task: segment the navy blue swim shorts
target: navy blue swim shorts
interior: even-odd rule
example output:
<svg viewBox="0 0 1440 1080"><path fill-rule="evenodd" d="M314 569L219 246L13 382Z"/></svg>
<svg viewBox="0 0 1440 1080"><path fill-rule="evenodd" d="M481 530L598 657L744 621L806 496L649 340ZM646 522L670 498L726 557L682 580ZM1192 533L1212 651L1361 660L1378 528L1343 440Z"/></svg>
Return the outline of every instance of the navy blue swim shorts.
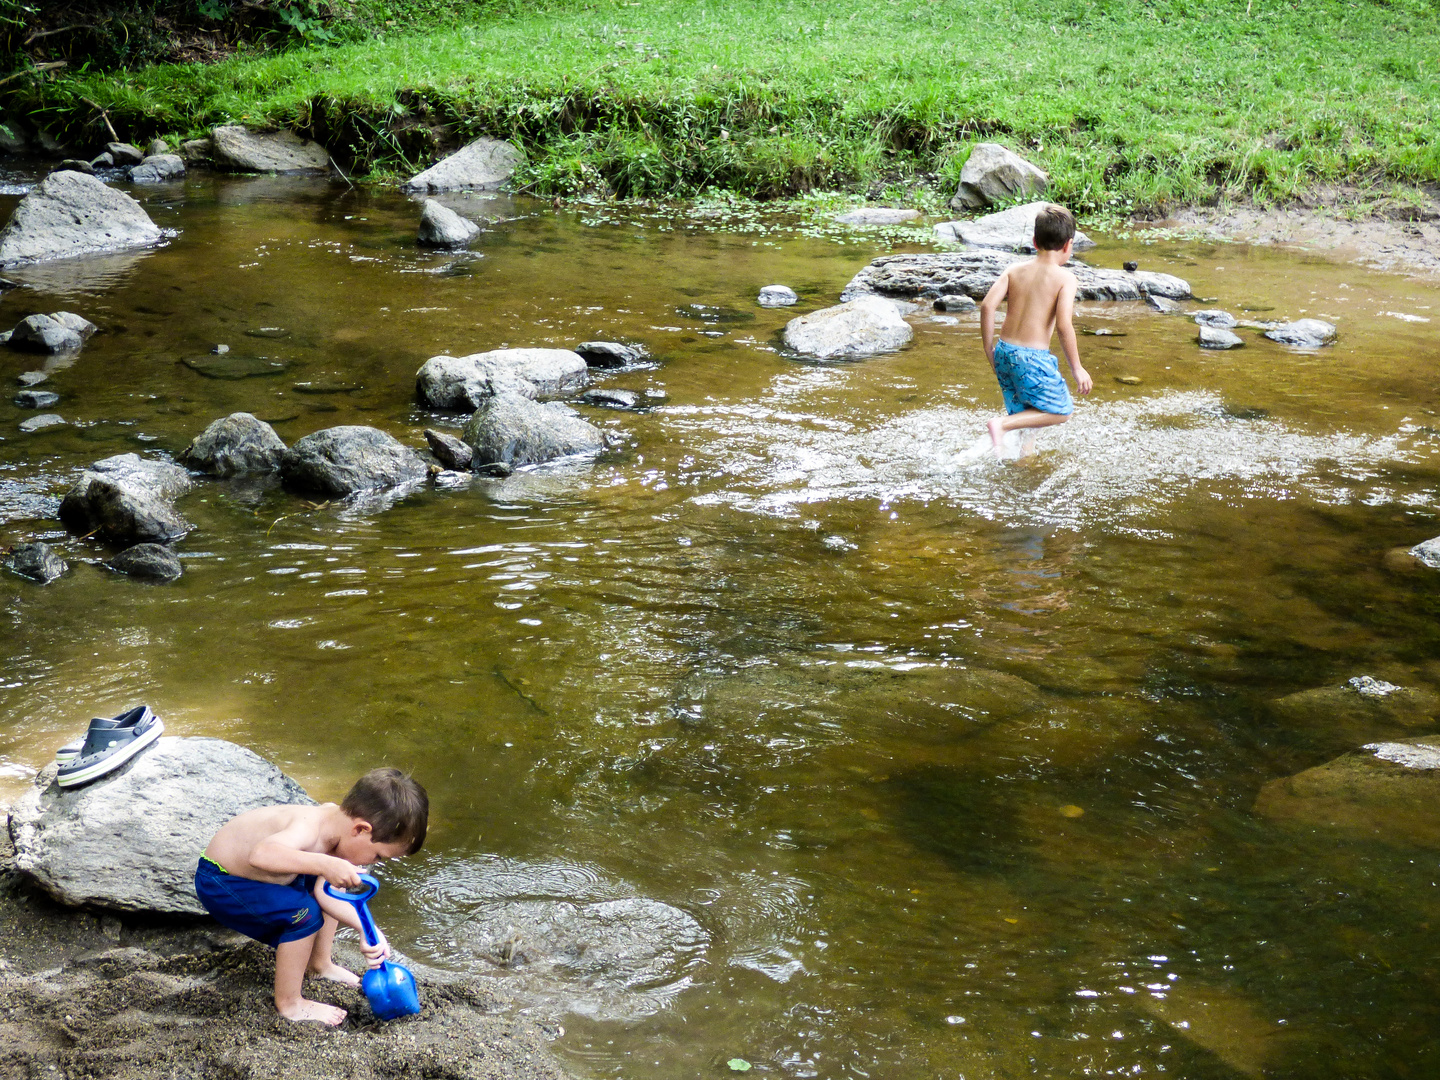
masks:
<svg viewBox="0 0 1440 1080"><path fill-rule="evenodd" d="M207 911L222 925L272 947L283 943L308 937L319 931L323 924L323 914L313 894L316 876L299 874L290 884L282 885L253 880L230 874L212 860L202 857L199 861L195 877L195 893Z"/></svg>
<svg viewBox="0 0 1440 1080"><path fill-rule="evenodd" d="M1074 407L1068 387L1060 374L1058 359L1048 350L1018 346L997 338L994 347L994 369L1001 388L1007 413L1014 414L1028 407L1051 414L1070 415Z"/></svg>

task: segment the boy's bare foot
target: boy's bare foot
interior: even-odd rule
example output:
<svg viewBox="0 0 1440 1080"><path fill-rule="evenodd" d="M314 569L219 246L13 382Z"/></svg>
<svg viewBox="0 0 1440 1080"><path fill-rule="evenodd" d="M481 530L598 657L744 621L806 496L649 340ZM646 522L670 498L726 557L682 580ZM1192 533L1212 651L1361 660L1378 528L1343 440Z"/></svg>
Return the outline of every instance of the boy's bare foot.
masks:
<svg viewBox="0 0 1440 1080"><path fill-rule="evenodd" d="M1003 426L1003 418L997 417L988 422L988 428L994 450L995 450L998 457L1001 453L1005 430Z"/></svg>
<svg viewBox="0 0 1440 1080"><path fill-rule="evenodd" d="M287 1005L277 1005L280 1013L288 1019L299 1022L308 1021L318 1022L330 1026L338 1026L347 1016L346 1010L331 1005L302 998Z"/></svg>
<svg viewBox="0 0 1440 1080"><path fill-rule="evenodd" d="M345 968L332 962L323 967L312 967L307 970L307 975L332 981L350 986L358 986L361 980L357 975Z"/></svg>

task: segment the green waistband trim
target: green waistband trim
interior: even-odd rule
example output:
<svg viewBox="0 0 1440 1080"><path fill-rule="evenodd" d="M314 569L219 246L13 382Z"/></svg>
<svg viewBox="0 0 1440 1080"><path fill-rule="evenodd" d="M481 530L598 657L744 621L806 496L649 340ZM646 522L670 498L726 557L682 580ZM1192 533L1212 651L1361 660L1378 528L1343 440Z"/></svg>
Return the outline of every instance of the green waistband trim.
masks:
<svg viewBox="0 0 1440 1080"><path fill-rule="evenodd" d="M209 863L222 873L228 875L229 871L216 861L202 854L200 858L201 861Z"/></svg>

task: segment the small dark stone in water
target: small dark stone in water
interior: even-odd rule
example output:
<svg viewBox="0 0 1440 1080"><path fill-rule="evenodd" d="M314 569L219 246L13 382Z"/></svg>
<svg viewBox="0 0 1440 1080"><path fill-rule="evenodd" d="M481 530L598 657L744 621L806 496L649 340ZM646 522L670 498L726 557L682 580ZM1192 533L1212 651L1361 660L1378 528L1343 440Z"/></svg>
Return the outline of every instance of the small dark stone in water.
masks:
<svg viewBox="0 0 1440 1080"><path fill-rule="evenodd" d="M1134 261L1125 261L1123 264L1123 269L1127 272L1134 272L1138 270L1138 262Z"/></svg>
<svg viewBox="0 0 1440 1080"><path fill-rule="evenodd" d="M53 392L28 389L20 392L14 397L14 403L18 406L24 408L46 408L59 404L60 396Z"/></svg>
<svg viewBox="0 0 1440 1080"><path fill-rule="evenodd" d="M361 384L351 383L323 381L296 382L292 387L293 391L303 394L316 395L339 393L349 393L365 389Z"/></svg>
<svg viewBox="0 0 1440 1080"><path fill-rule="evenodd" d="M9 279L0 278L0 291L15 289L20 287L19 283L13 281Z"/></svg>
<svg viewBox="0 0 1440 1080"><path fill-rule="evenodd" d="M68 565L46 544L39 542L17 545L13 550L10 561L10 569L15 573L46 585L63 575L68 569Z"/></svg>
<svg viewBox="0 0 1440 1080"><path fill-rule="evenodd" d="M338 406L327 402L316 402L307 404L307 411L314 413L330 413L339 411Z"/></svg>
<svg viewBox="0 0 1440 1080"><path fill-rule="evenodd" d="M639 401L639 395L631 390L598 388L589 390L582 394L580 399L583 403L591 405L625 409L634 409Z"/></svg>
<svg viewBox="0 0 1440 1080"><path fill-rule="evenodd" d="M503 478L510 476L514 471L512 466L503 462L493 462L481 466L475 469L476 474L484 477Z"/></svg>
<svg viewBox="0 0 1440 1080"><path fill-rule="evenodd" d="M204 377L223 380L237 380L254 377L265 377L281 375L289 368L287 363L262 357L228 355L182 360L182 364Z"/></svg>
<svg viewBox="0 0 1440 1080"><path fill-rule="evenodd" d="M74 171L94 176L95 168L90 162L77 159L65 159L51 171L53 172Z"/></svg>
<svg viewBox="0 0 1440 1080"><path fill-rule="evenodd" d="M473 449L460 439L450 434L426 428L424 435L433 454L447 469L460 471L469 470L473 456Z"/></svg>
<svg viewBox="0 0 1440 1080"><path fill-rule="evenodd" d="M1256 420L1266 418L1271 414L1267 409L1255 407L1224 406L1221 411L1226 417L1239 420Z"/></svg>
<svg viewBox="0 0 1440 1080"><path fill-rule="evenodd" d="M288 338L292 332L288 329L279 327L262 327L258 328L246 330L245 335L253 337L267 339L279 339Z"/></svg>
<svg viewBox="0 0 1440 1080"><path fill-rule="evenodd" d="M214 346L211 351L211 355L222 355L227 354L230 350L230 346L227 344L221 343Z"/></svg>
<svg viewBox="0 0 1440 1080"><path fill-rule="evenodd" d="M131 576L165 582L174 581L182 575L182 566L177 556L168 548L163 545L154 543L140 543L128 548L105 564L112 569Z"/></svg>
<svg viewBox="0 0 1440 1080"><path fill-rule="evenodd" d="M1239 310L1250 312L1265 312L1275 310L1274 306L1260 306L1242 305Z"/></svg>

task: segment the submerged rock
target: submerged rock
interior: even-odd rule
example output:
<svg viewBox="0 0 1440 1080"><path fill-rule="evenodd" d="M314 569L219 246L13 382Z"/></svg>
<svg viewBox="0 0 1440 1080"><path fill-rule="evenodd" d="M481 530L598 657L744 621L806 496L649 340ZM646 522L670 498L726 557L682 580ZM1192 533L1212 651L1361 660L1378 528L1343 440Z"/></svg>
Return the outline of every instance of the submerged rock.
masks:
<svg viewBox="0 0 1440 1080"><path fill-rule="evenodd" d="M936 237L942 240L954 240L970 246L1026 253L1035 253L1033 241L1036 216L1049 203L1038 201L984 216L972 221L957 221L939 224L935 228ZM1095 247L1095 243L1082 231L1076 230L1073 250L1080 251Z"/></svg>
<svg viewBox="0 0 1440 1080"><path fill-rule="evenodd" d="M183 159L177 155L163 153L146 157L142 163L131 170L129 179L134 183L159 183L183 179L186 174L186 167Z"/></svg>
<svg viewBox="0 0 1440 1080"><path fill-rule="evenodd" d="M910 301L927 300L956 293L981 300L1003 271L1024 257L1017 254L989 249L973 249L953 252L899 254L879 257L857 273L841 295L842 302L869 294ZM1076 260L1067 265L1079 281L1078 300L1140 300L1143 287L1152 295L1186 300L1192 296L1188 282L1170 275L1142 271L1134 273L1091 267Z"/></svg>
<svg viewBox="0 0 1440 1080"><path fill-rule="evenodd" d="M54 784L55 767L45 769L12 809L11 829L18 869L63 904L91 905L123 911L205 914L192 888L197 859L219 827L240 813L269 804L314 804L301 787L273 765L244 748L219 739L163 737L116 771L92 783L65 790Z"/></svg>
<svg viewBox="0 0 1440 1080"><path fill-rule="evenodd" d="M578 353L567 350L542 348L528 349L499 349L461 357L444 355L430 358L417 372L417 398L425 407L447 410L474 409L498 393L506 392L528 397L557 395L582 388L588 379L586 361Z"/></svg>
<svg viewBox="0 0 1440 1080"><path fill-rule="evenodd" d="M20 431L27 434L54 427L67 425L65 419L60 414L46 413L22 420L18 426Z"/></svg>
<svg viewBox="0 0 1440 1080"><path fill-rule="evenodd" d="M240 125L227 125L212 129L210 152L216 166L236 171L266 173L299 173L328 171L329 155L325 148L290 131L257 132Z"/></svg>
<svg viewBox="0 0 1440 1080"><path fill-rule="evenodd" d="M1229 330L1206 324L1200 324L1198 334L1198 342L1202 348L1224 350L1245 345L1243 339Z"/></svg>
<svg viewBox="0 0 1440 1080"><path fill-rule="evenodd" d="M478 225L433 199L426 199L418 232L418 242L425 246L452 249L465 247L481 230Z"/></svg>
<svg viewBox="0 0 1440 1080"><path fill-rule="evenodd" d="M432 452L440 463L447 469L465 471L470 469L473 457L473 452L469 445L453 435L426 428L424 435Z"/></svg>
<svg viewBox="0 0 1440 1080"><path fill-rule="evenodd" d="M43 584L48 584L62 576L68 569L66 562L48 545L41 542L18 544L12 551L8 560L9 569L16 574Z"/></svg>
<svg viewBox="0 0 1440 1080"><path fill-rule="evenodd" d="M913 339L913 331L892 302L876 296L862 296L856 299L793 319L785 327L783 338L786 345L797 352L820 359L862 357L899 349Z"/></svg>
<svg viewBox="0 0 1440 1080"><path fill-rule="evenodd" d="M585 391L581 396L581 401L586 404L605 407L624 409L635 409L639 403L639 396L636 392L624 389L614 388L600 388Z"/></svg>
<svg viewBox="0 0 1440 1080"><path fill-rule="evenodd" d="M585 362L588 367L599 368L616 368L628 366L642 361L647 355L642 347L613 342L599 341L588 341L576 346L575 351Z"/></svg>
<svg viewBox="0 0 1440 1080"><path fill-rule="evenodd" d="M162 233L136 201L124 193L111 188L99 180L76 172L52 173L21 200L0 236L0 266L115 251L151 245L162 239Z"/></svg>
<svg viewBox="0 0 1440 1080"><path fill-rule="evenodd" d="M60 518L71 532L81 535L97 535L119 546L145 542L166 542L182 538L192 528L177 512L172 501L192 489L192 482L184 469L172 464L144 459L133 453L108 458L91 465L63 498L59 510Z"/></svg>
<svg viewBox="0 0 1440 1080"><path fill-rule="evenodd" d="M798 297L794 290L786 286L777 284L764 286L758 294L757 300L760 305L766 307L777 307L792 306L798 301Z"/></svg>
<svg viewBox="0 0 1440 1080"><path fill-rule="evenodd" d="M959 188L950 205L956 209L979 209L991 204L1044 193L1048 185L1048 174L1004 146L991 143L981 143L974 146L962 169Z"/></svg>
<svg viewBox="0 0 1440 1080"><path fill-rule="evenodd" d="M883 207L862 207L836 216L834 220L838 223L855 226L874 226L893 225L916 219L920 216L919 210Z"/></svg>
<svg viewBox="0 0 1440 1080"><path fill-rule="evenodd" d="M463 438L473 450L472 468L499 462L514 467L545 462L572 455L594 453L605 448L604 434L561 403L542 404L510 392L502 392L484 402L470 417L463 430Z"/></svg>
<svg viewBox="0 0 1440 1080"><path fill-rule="evenodd" d="M1440 759L1440 736L1391 742L1374 742L1325 764L1264 785L1255 803L1256 812L1272 819L1351 832L1390 842L1440 848Z"/></svg>
<svg viewBox="0 0 1440 1080"><path fill-rule="evenodd" d="M282 457L281 474L286 486L295 490L342 497L362 491L392 487L425 479L430 474L425 459L387 434L369 426L338 426L313 433L297 441Z"/></svg>
<svg viewBox="0 0 1440 1080"><path fill-rule="evenodd" d="M519 150L510 143L482 137L446 157L430 168L418 174L403 186L408 190L437 192L469 188L483 190L498 188L510 179L523 156Z"/></svg>
<svg viewBox="0 0 1440 1080"><path fill-rule="evenodd" d="M1409 554L1426 567L1434 569L1440 569L1440 537L1436 537L1416 545L1409 550Z"/></svg>
<svg viewBox="0 0 1440 1080"><path fill-rule="evenodd" d="M1433 726L1440 715L1440 697L1428 690L1401 687L1369 676L1358 676L1342 684L1301 691L1270 702L1271 712L1286 725L1354 744L1375 738Z"/></svg>
<svg viewBox="0 0 1440 1080"><path fill-rule="evenodd" d="M140 543L127 548L105 564L113 570L134 577L166 582L177 580L184 573L179 559L168 547L153 543Z"/></svg>
<svg viewBox="0 0 1440 1080"><path fill-rule="evenodd" d="M1307 318L1274 326L1264 331L1264 336L1269 339L1292 347L1315 348L1334 343L1337 337L1337 330L1334 324L1321 320Z"/></svg>
<svg viewBox="0 0 1440 1080"><path fill-rule="evenodd" d="M1207 309L1191 313L1194 320L1198 325L1209 326L1229 330L1235 328L1238 324L1238 320L1227 311L1216 309Z"/></svg>
<svg viewBox="0 0 1440 1080"><path fill-rule="evenodd" d="M270 425L248 413L240 412L214 421L190 443L180 456L190 467L220 477L256 472L271 472L279 468L286 446Z"/></svg>

